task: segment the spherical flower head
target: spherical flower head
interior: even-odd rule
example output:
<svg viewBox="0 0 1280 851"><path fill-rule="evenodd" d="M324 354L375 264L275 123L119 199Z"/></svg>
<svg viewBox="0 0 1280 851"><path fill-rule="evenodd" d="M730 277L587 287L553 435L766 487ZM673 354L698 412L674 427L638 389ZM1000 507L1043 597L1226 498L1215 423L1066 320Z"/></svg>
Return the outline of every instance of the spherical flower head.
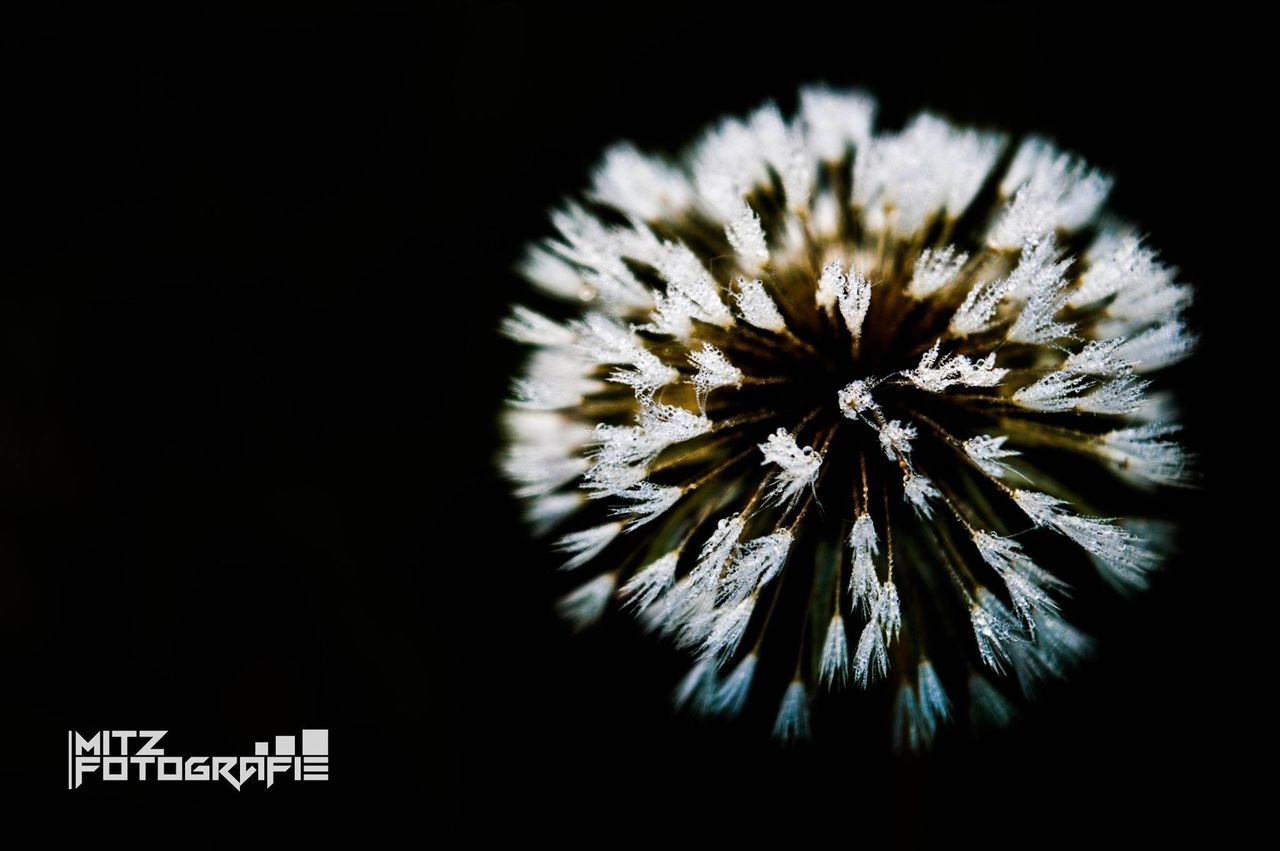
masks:
<svg viewBox="0 0 1280 851"><path fill-rule="evenodd" d="M1144 588L1159 560L1153 547L1135 532L1147 490L1186 483L1191 473L1166 394L1153 394L1159 372L1190 354L1195 342L1183 317L1192 292L1133 228L1101 215L1112 179L1038 137L1014 144L1002 134L958 127L934 115L920 114L901 129L873 132L875 102L865 94L808 87L790 120L773 105L716 123L677 161L649 157L627 143L606 151L585 197L552 213L556 236L529 248L520 269L538 290L505 321L504 333L532 349L509 403L504 468L536 531L553 531L575 583L559 609L578 628L623 609L690 658L690 672L676 689L679 706L733 716L751 701L773 701L774 734L787 742L809 734L809 705L832 689L891 688L898 744L922 748L955 719L1006 721L1045 679L1065 675L1091 647L1068 619L1098 577L1121 589Z"/></svg>

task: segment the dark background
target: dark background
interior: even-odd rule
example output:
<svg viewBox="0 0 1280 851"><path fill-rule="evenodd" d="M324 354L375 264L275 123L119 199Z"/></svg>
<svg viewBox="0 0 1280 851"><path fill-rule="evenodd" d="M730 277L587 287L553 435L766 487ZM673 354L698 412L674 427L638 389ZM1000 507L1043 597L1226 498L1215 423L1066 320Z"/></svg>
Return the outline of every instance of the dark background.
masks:
<svg viewBox="0 0 1280 851"><path fill-rule="evenodd" d="M508 4L427 15L421 6L267 12L182 2L157 13L90 13L48 3L4 26L3 286L0 290L0 700L8 736L0 766L13 831L39 830L54 845L73 833L118 833L157 847L251 845L284 830L315 840L353 840L401 830L407 843L500 831L564 842L734 840L785 828L791 837L875 843L1222 838L1237 827L1230 761L1249 757L1271 723L1265 697L1237 672L1249 644L1232 630L1232 607L1250 595L1224 518L1213 385L1223 376L1226 300L1247 276L1238 263L1249 218L1236 205L1253 181L1234 98L1256 84L1255 69L1237 64L1249 21L1123 19L1108 7L958 5L934 14L786 4L756 13L701 4L536 9ZM894 760L887 751L884 694L820 711L817 744L779 753L756 716L735 727L671 717L666 700L680 666L619 619L586 638L571 638L550 613L560 587L541 544L529 542L493 469L495 419L517 352L493 334L503 307L523 291L510 269L524 240L547 234L545 209L581 185L600 148L621 136L653 148L684 142L711 118L775 97L789 111L799 82L863 84L880 95L883 125L928 105L960 120L1044 132L1120 176L1112 208L1139 221L1200 291L1194 318L1205 344L1185 376L1190 438L1204 454L1204 490L1185 496L1186 546L1149 594L1097 614L1104 653L1007 732L977 740L954 734L926 758ZM223 783L64 787L65 730L163 728L172 753L243 753L254 740L308 726L331 728L333 781L235 792Z"/></svg>

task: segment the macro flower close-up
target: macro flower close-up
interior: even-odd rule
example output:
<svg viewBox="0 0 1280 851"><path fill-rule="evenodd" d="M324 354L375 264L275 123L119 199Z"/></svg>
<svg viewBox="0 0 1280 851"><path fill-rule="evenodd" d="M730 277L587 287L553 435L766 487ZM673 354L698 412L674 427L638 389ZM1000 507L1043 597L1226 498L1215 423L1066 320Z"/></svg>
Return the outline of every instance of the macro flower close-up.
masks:
<svg viewBox="0 0 1280 851"><path fill-rule="evenodd" d="M1195 336L1183 315L1193 296L1153 234L1106 211L1113 178L1040 135L1018 138L922 112L897 127L877 126L877 101L867 93L812 86L801 89L792 116L768 102L746 116L719 119L676 157L649 154L624 141L606 150L583 193L552 212L553 236L529 246L518 270L533 286L502 324L504 334L530 349L503 416L507 443L500 462L534 530L560 553L566 591L557 608L572 626L584 629L613 612L625 612L687 660L687 674L673 689L678 708L731 718L752 701L773 704L773 735L786 741L814 735L809 708L829 692L891 688L893 709L884 729L901 749L921 749L957 722L1003 725L1050 680L1066 677L1096 649L1074 617L1101 596L1144 590L1174 542L1154 494L1194 483L1193 459L1180 443L1176 401L1162 377L1194 350Z"/></svg>
<svg viewBox="0 0 1280 851"><path fill-rule="evenodd" d="M352 847L520 842L563 850L624 840L728 848L770 840L942 851L974 843L1235 847L1257 842L1259 729L1241 696L1265 689L1267 604L1269 354L1245 350L1268 343L1265 158L1254 157L1268 29L1237 8L1133 13L1087 4L807 5L759 9L690 0L634 6L531 3L421 4L171 4L139 15L107 3L20 6L5 33L10 82L0 404L0 657L11 746L0 767L14 848L94 847L119 834L139 848Z"/></svg>

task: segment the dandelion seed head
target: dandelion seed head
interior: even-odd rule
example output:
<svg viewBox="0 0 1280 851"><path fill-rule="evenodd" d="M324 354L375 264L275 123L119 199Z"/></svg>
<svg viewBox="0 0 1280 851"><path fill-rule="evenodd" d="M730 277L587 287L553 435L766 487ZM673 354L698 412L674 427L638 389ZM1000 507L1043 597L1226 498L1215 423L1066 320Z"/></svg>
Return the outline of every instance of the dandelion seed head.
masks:
<svg viewBox="0 0 1280 851"><path fill-rule="evenodd" d="M1192 482L1195 469L1158 373L1192 354L1197 340L1184 315L1194 292L1142 231L1102 214L1113 179L1040 136L1017 140L922 113L898 129L875 129L876 102L866 93L802 88L794 117L769 102L745 117L720 119L677 160L653 155L623 141L603 153L583 202L565 202L550 214L555 236L525 249L516 270L533 285L526 303L512 307L499 330L531 354L512 384L500 464L535 531L550 532L573 581L557 608L578 629L623 608L690 660L673 702L690 711L733 717L754 700L777 707L773 733L785 742L810 735L809 706L834 690L895 689L893 723L899 747L925 748L957 717L1001 724L1047 680L1069 676L1094 647L1070 622L1092 593L1147 587L1160 559L1144 535L1149 490Z"/></svg>

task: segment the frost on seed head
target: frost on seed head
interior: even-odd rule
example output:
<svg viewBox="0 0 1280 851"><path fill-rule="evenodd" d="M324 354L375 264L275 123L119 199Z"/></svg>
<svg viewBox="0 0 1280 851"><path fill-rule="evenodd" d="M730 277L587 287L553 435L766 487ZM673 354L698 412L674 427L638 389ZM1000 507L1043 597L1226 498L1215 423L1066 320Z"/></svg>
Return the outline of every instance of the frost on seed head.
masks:
<svg viewBox="0 0 1280 851"><path fill-rule="evenodd" d="M941 495L929 480L922 475L907 473L904 478L903 483L904 497L919 517L929 520L933 515L932 501L939 499Z"/></svg>
<svg viewBox="0 0 1280 851"><path fill-rule="evenodd" d="M850 419L858 419L873 412L878 413L880 409L872 397L872 383L865 380L858 380L850 383L840 391L837 396L838 407L842 415Z"/></svg>
<svg viewBox="0 0 1280 851"><path fill-rule="evenodd" d="M683 493L682 488L671 486L660 486L647 482L640 482L616 494L620 498L629 500L631 504L615 506L610 513L616 516L627 517L626 531L631 532L652 521L667 511L679 500Z"/></svg>
<svg viewBox="0 0 1280 851"><path fill-rule="evenodd" d="M916 260L911 281L907 289L907 294L917 300L927 298L956 281L969 258L967 253L957 252L955 246L950 245L939 250L925 249Z"/></svg>
<svg viewBox="0 0 1280 851"><path fill-rule="evenodd" d="M607 150L595 171L591 194L594 199L642 220L656 220L663 216L677 213L690 205L692 198L692 188L682 173L660 159L644 155L632 145L624 142L615 145Z"/></svg>
<svg viewBox="0 0 1280 851"><path fill-rule="evenodd" d="M885 456L891 460L910 455L911 451L911 441L917 437L917 432L914 426L908 425L896 420L892 420L885 424L879 431L879 441Z"/></svg>
<svg viewBox="0 0 1280 851"><path fill-rule="evenodd" d="M717 388L726 387L741 388L744 376L743 372L731 363L721 350L710 344L704 343L702 349L692 352L689 356L689 362L697 368L693 381L700 405L704 405L709 394Z"/></svg>
<svg viewBox="0 0 1280 851"><path fill-rule="evenodd" d="M861 688L866 688L883 677L886 673L888 664L887 653L881 628L874 617L863 628L854 654L853 667L854 682Z"/></svg>
<svg viewBox="0 0 1280 851"><path fill-rule="evenodd" d="M1005 448L1004 444L1008 436L978 435L963 442L963 448L967 456L984 472L996 478L1003 478L1006 472L1010 469L1003 459L1020 455L1018 451Z"/></svg>
<svg viewBox="0 0 1280 851"><path fill-rule="evenodd" d="M754 271L764 267L768 262L770 257L764 232L758 216L744 201L734 218L725 226L726 238L733 248L744 268Z"/></svg>
<svg viewBox="0 0 1280 851"><path fill-rule="evenodd" d="M842 160L849 149L862 147L870 141L872 124L876 111L876 101L868 95L860 92L845 92L819 86L811 86L800 89L800 112L805 127L807 143L813 159L831 162Z"/></svg>
<svg viewBox="0 0 1280 851"><path fill-rule="evenodd" d="M776 464L779 469L773 473L772 483L767 498L772 502L783 505L793 505L805 488L815 484L823 457L811 447L799 447L794 437L780 426L759 448L764 456L762 464Z"/></svg>
<svg viewBox="0 0 1280 851"><path fill-rule="evenodd" d="M1186 452L1180 444L1167 438L1181 430L1179 425L1166 423L1153 423L1130 428L1117 429L1102 435L1100 452L1104 457L1113 462L1122 473L1157 484L1174 485L1186 483L1191 475L1190 462Z"/></svg>
<svg viewBox="0 0 1280 851"><path fill-rule="evenodd" d="M980 360L972 361L965 355L955 354L939 358L940 339L922 356L917 368L903 372L903 377L918 388L933 393L941 393L953 385L984 388L997 386L1010 370L995 367L996 353L992 352Z"/></svg>
<svg viewBox="0 0 1280 851"><path fill-rule="evenodd" d="M847 679L849 662L848 651L848 642L843 620L838 611L833 616L827 630L821 655L819 677L824 686L831 688L843 685Z"/></svg>
<svg viewBox="0 0 1280 851"><path fill-rule="evenodd" d="M921 113L893 131L873 127L876 105L869 95L817 86L801 90L798 113L786 116L774 103L714 122L679 158L648 155L626 141L609 148L596 166L585 201L568 200L551 212L552 235L525 248L516 269L532 283L536 303L511 307L499 330L524 350L503 418L504 447L497 460L535 533L555 532L564 568L590 571L557 607L579 629L604 616L611 598L689 662L674 701L698 713L736 716L749 700L777 708L774 732L786 742L808 734L810 703L848 682L863 688L893 676L893 727L900 747L926 748L954 715L1003 724L1019 699L1077 668L1094 644L1071 623L1091 605L1096 583L1081 583L1073 594L1062 578L1075 562L1090 563L1119 591L1146 586L1170 541L1156 517L1166 503L1150 492L1194 481L1194 455L1180 443L1173 386L1157 373L1194 353L1197 338L1186 314L1193 292L1140 229L1102 214L1112 179L1040 137L1027 138L1004 157L1005 137ZM763 656L796 665L785 682L755 673ZM1115 507L1116 516L1096 516L1093 505Z"/></svg>
<svg viewBox="0 0 1280 851"><path fill-rule="evenodd" d="M734 604L773 580L783 567L793 542L793 534L785 529L740 544L734 549L732 561L718 589L718 604L723 605Z"/></svg>
<svg viewBox="0 0 1280 851"><path fill-rule="evenodd" d="M740 276L736 281L737 291L734 295L740 311L745 321L752 326L776 333L786 332L786 324L774 301L769 295L760 280L748 280Z"/></svg>
<svg viewBox="0 0 1280 851"><path fill-rule="evenodd" d="M1000 186L1001 195L1012 198L990 232L988 240L993 247L1005 249L1018 248L1029 238L1057 230L1071 231L1080 228L1096 216L1111 189L1112 179L1070 154L1061 152L1044 138L1030 137L1021 144Z"/></svg>
<svg viewBox="0 0 1280 851"><path fill-rule="evenodd" d="M648 564L627 582L620 590L621 595L626 601L626 605L642 611L647 608L672 585L679 559L679 551L673 551Z"/></svg>

